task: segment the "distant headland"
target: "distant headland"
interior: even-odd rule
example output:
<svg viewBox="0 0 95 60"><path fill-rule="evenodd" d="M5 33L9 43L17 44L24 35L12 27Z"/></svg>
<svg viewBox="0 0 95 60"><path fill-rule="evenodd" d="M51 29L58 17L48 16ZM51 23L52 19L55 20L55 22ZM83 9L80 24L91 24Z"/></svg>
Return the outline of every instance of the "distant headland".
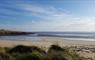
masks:
<svg viewBox="0 0 95 60"><path fill-rule="evenodd" d="M18 31L14 31L10 30L0 29L0 36L5 36L18 35L22 35L33 34L32 32L28 32Z"/></svg>

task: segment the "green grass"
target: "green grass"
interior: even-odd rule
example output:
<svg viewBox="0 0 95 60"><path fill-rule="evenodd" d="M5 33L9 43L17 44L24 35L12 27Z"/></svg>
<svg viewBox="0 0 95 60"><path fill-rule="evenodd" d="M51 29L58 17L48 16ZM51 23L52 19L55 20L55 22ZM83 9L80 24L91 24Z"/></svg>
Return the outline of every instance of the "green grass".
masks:
<svg viewBox="0 0 95 60"><path fill-rule="evenodd" d="M17 46L13 48L0 48L0 60L84 60L86 59L82 58L77 54L76 53L76 52L69 48L65 47L63 47L63 48L57 45L53 45L49 48L47 52L46 52L41 48L34 46L27 46L19 45L21 46Z"/></svg>

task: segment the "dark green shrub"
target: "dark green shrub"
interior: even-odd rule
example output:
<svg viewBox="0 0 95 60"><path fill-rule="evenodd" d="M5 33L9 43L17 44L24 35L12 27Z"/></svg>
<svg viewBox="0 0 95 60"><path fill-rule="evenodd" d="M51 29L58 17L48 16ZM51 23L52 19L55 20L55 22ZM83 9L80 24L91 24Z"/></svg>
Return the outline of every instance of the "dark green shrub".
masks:
<svg viewBox="0 0 95 60"><path fill-rule="evenodd" d="M46 52L40 48L39 48L35 46L29 46L19 45L7 51L9 53L18 53L22 54L25 53L23 54L28 53L32 53L33 51L37 51L45 54Z"/></svg>
<svg viewBox="0 0 95 60"><path fill-rule="evenodd" d="M32 52L31 48L26 46L20 45L18 46L17 46L9 50L8 53L27 53Z"/></svg>
<svg viewBox="0 0 95 60"><path fill-rule="evenodd" d="M51 45L51 46L48 51L49 52L53 50L56 51L64 51L64 49L57 45Z"/></svg>
<svg viewBox="0 0 95 60"><path fill-rule="evenodd" d="M46 55L43 55L43 54L36 51L35 51L30 54L24 54L17 56L16 55L16 60L47 60Z"/></svg>

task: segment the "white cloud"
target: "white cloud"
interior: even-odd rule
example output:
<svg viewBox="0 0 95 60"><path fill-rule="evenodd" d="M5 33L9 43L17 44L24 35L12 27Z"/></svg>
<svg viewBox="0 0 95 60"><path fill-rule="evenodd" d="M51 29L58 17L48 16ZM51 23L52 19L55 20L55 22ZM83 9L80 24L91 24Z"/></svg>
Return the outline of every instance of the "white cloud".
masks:
<svg viewBox="0 0 95 60"><path fill-rule="evenodd" d="M26 11L30 11L29 12L28 14L32 16L30 17L35 16L41 19L39 20L41 21L35 21L34 19L32 24L31 22L25 25L27 27L31 27L31 30L34 31L95 31L95 27L94 29L95 23L95 18L90 17L86 18L88 17L76 17L69 13L67 13L69 12L65 10L60 8L51 7L47 6L43 6L31 5L25 5L23 6Z"/></svg>

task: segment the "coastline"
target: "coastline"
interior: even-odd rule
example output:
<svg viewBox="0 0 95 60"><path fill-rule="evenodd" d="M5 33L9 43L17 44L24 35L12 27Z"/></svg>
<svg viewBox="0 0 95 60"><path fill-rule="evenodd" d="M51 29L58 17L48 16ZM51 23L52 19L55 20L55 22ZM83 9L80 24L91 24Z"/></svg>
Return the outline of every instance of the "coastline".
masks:
<svg viewBox="0 0 95 60"><path fill-rule="evenodd" d="M65 40L64 38L56 37L47 37L43 38L37 41L36 39L36 41L30 40L0 40L0 47L12 47L18 45L26 45L33 46L31 45L43 47L41 46L45 47L48 47L53 44L57 44L61 46L88 46L92 45L90 46L94 45L93 46L95 45L95 41L91 41L81 40Z"/></svg>

